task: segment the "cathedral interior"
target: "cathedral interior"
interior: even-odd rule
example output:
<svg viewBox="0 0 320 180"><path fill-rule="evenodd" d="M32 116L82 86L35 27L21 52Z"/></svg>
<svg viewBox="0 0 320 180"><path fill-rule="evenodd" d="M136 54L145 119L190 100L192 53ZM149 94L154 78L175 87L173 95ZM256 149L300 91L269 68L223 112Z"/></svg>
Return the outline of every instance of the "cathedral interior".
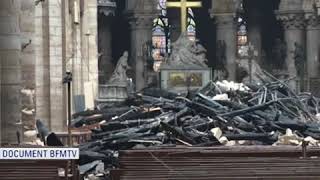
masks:
<svg viewBox="0 0 320 180"><path fill-rule="evenodd" d="M86 180L109 179L268 179L319 179L320 151L320 0L0 0L0 179L43 179L48 176L52 179L82 179ZM44 150L45 159L29 161L23 157L34 158L40 148ZM8 156L15 161L8 161Z"/></svg>
<svg viewBox="0 0 320 180"><path fill-rule="evenodd" d="M167 6L167 0L39 0L2 0L0 4L1 29L0 33L1 43L0 49L1 61L1 126L2 142L8 143L14 139L15 133L9 129L18 129L22 131L33 128L35 119L42 119L51 130L66 131L67 103L67 94L66 85L61 82L66 72L72 72L73 76L71 93L72 99L72 112L78 112L85 109L94 108L95 100L99 93L99 86L107 84L119 60L125 51L129 52L128 64L132 67L128 73L134 84L136 92L150 85L158 86L158 78L159 68L171 51L171 44L177 40L182 31L186 31L189 39L201 44L206 50L207 63L213 73L213 80L227 79L237 81L243 80L239 66L247 66L252 60L263 69L280 78L288 79L293 78L288 84L298 91L308 91L319 95L320 45L319 0L196 0L184 1L185 5L192 4L182 11L182 6ZM183 14L187 18L186 22L182 23ZM171 0L172 4L181 2L177 0Z"/></svg>

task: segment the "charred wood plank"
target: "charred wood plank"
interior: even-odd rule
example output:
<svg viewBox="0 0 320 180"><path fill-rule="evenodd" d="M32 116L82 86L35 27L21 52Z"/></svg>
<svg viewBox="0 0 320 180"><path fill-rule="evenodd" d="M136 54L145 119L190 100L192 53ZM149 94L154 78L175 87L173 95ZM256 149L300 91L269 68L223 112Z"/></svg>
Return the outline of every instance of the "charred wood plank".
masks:
<svg viewBox="0 0 320 180"><path fill-rule="evenodd" d="M275 100L267 102L263 104L261 104L254 106L243 109L237 110L231 112L223 113L225 114L220 114L221 117L232 117L244 114L253 112L253 111L266 109L266 108L275 103L276 103L281 100L287 100L292 98L285 98L283 99Z"/></svg>
<svg viewBox="0 0 320 180"><path fill-rule="evenodd" d="M269 134L265 133L248 133L244 134L224 134L225 138L226 136L228 140L251 140L260 141L269 142L273 142L277 141L277 137L275 137Z"/></svg>
<svg viewBox="0 0 320 180"><path fill-rule="evenodd" d="M175 127L168 124L164 122L161 122L161 125L164 130L171 133L176 137L191 144L196 144L196 142L191 138L187 136L185 132L184 132L182 128L178 127Z"/></svg>
<svg viewBox="0 0 320 180"><path fill-rule="evenodd" d="M195 102L189 102L188 101L187 106L196 112L199 112L206 116L213 117L217 116L217 114L215 110L215 109L212 108L202 104Z"/></svg>
<svg viewBox="0 0 320 180"><path fill-rule="evenodd" d="M154 121L158 121L154 119L139 119L137 120L118 121L113 121L102 124L100 126L103 131L114 131L122 129L126 129L128 128L142 126L140 125L156 122Z"/></svg>

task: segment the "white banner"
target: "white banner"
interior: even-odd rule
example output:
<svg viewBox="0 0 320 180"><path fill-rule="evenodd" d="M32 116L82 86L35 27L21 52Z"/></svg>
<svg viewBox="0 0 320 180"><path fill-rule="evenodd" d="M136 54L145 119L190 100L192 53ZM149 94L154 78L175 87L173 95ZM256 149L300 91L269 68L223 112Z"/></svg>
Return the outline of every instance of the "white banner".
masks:
<svg viewBox="0 0 320 180"><path fill-rule="evenodd" d="M70 160L79 159L79 149L77 148L0 148L0 160Z"/></svg>

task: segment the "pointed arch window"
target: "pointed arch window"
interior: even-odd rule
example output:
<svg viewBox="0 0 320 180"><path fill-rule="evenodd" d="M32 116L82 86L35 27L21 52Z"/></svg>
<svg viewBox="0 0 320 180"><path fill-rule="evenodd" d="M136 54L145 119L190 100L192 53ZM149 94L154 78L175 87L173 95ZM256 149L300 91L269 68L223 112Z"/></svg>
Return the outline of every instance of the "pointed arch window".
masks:
<svg viewBox="0 0 320 180"><path fill-rule="evenodd" d="M158 71L161 64L164 60L167 55L171 53L171 47L170 49L171 44L170 37L170 26L169 21L167 15L167 8L166 6L167 0L158 0L158 3L157 8L159 12L159 14L157 18L153 20L152 39L152 57L154 61L154 71ZM187 23L187 32L189 39L194 41L196 38L196 25L195 21L194 14L191 8L188 8Z"/></svg>
<svg viewBox="0 0 320 180"><path fill-rule="evenodd" d="M167 46L166 39L167 39L165 31L165 27L164 27L166 22L162 21L164 20L160 18L156 18L153 23L152 38L152 43L154 48L153 51L153 57L155 61L159 61L163 60L164 56L167 52L166 50Z"/></svg>
<svg viewBox="0 0 320 180"><path fill-rule="evenodd" d="M238 23L237 40L237 48L238 56L240 57L244 57L248 55L248 44L247 27L247 23L241 16L239 17L238 18Z"/></svg>
<svg viewBox="0 0 320 180"><path fill-rule="evenodd" d="M194 17L194 14L191 8L188 8L188 12L187 25L187 33L190 40L195 41L196 37L196 25Z"/></svg>
<svg viewBox="0 0 320 180"><path fill-rule="evenodd" d="M170 35L168 19L167 17L166 0L158 0L158 4L157 9L159 10L159 14L157 18L153 20L152 39L152 44L153 48L152 52L152 56L154 60L154 67L153 67L155 71L158 71L161 64L164 60L167 54L170 53L170 38L169 40Z"/></svg>

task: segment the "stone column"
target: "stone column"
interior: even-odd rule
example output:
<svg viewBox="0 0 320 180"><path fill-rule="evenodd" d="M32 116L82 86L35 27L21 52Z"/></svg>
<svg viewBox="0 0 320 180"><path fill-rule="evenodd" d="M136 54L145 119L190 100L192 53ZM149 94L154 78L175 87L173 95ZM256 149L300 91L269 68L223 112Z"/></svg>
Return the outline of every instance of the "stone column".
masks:
<svg viewBox="0 0 320 180"><path fill-rule="evenodd" d="M221 40L225 42L226 44L226 68L228 72L228 79L231 80L235 80L236 78L236 68L237 40L237 22L234 16L235 15L230 14L228 15L214 15L215 22L216 26L216 33L217 41Z"/></svg>
<svg viewBox="0 0 320 180"><path fill-rule="evenodd" d="M21 48L20 33L19 20L20 6L21 0L0 0L0 51L1 83L0 87L1 91L1 136L0 143L17 143L17 139L16 134L17 131L21 132L21 129L16 125L21 123L21 104L20 100L21 80Z"/></svg>
<svg viewBox="0 0 320 180"><path fill-rule="evenodd" d="M302 79L297 76L297 70L296 70L294 57L295 45L293 44L297 43L305 49L305 30L304 7L304 0L280 0L279 10L275 11L278 21L279 19L282 23L284 31L284 35L287 46L287 50L286 65L287 72L290 77L297 77L289 82L290 87L300 92L300 85L296 81Z"/></svg>
<svg viewBox="0 0 320 180"><path fill-rule="evenodd" d="M112 40L111 27L111 23L112 17L108 16L106 16L103 14L99 14L98 34L99 54L99 84L106 84L108 80L111 76L114 68L114 66L112 62L112 43L111 45Z"/></svg>
<svg viewBox="0 0 320 180"><path fill-rule="evenodd" d="M238 11L241 10L241 4L242 0L237 0L236 2L233 0L212 0L212 7L209 12L211 17L215 20L216 28L216 41L223 40L226 44L226 60L225 65L228 72L228 80L236 80L236 75L237 43L237 20L236 16Z"/></svg>
<svg viewBox="0 0 320 180"><path fill-rule="evenodd" d="M86 104L86 108L94 108L94 101L97 97L98 87L98 72L99 74L98 67L98 23L97 0L85 0L83 6L83 13L82 11L83 16L81 21L82 23L82 27L81 31L82 37L81 42L82 46L83 76L84 92Z"/></svg>
<svg viewBox="0 0 320 180"><path fill-rule="evenodd" d="M289 82L290 87L299 91L300 86L297 86L296 80L299 80L299 77L297 77L297 70L296 69L294 56L295 46L294 44L297 43L303 47L305 50L305 26L304 15L301 13L291 13L287 14L280 14L279 13L278 18L282 23L284 28L284 32L285 40L287 44L287 54L286 63L287 71L290 77L296 77L298 78L294 79Z"/></svg>
<svg viewBox="0 0 320 180"><path fill-rule="evenodd" d="M129 52L130 54L129 64L131 65L135 74L133 78L136 88L137 92L138 91L145 87L147 77L144 77L144 73L145 69L144 65L143 48L144 44L152 39L152 27L153 19L157 16L158 12L156 9L158 1L144 0L127 0L125 13L129 21L131 34L131 48Z"/></svg>
<svg viewBox="0 0 320 180"><path fill-rule="evenodd" d="M63 78L65 74L65 60L63 57L63 40L62 36L63 32L63 15L62 17L63 12L64 4L63 0L48 0L49 14L48 12L49 18L48 17L49 27L49 64L50 72L49 70L50 78L50 126L52 131L57 131L57 132L61 131L66 130L67 121L66 114L66 93L65 86L62 82Z"/></svg>
<svg viewBox="0 0 320 180"><path fill-rule="evenodd" d="M152 36L152 23L154 16L152 15L135 15L131 17L130 16L131 37L131 63L130 63L135 72L135 81L136 91L138 91L144 88L146 83L146 78L148 77L144 77L144 71L145 71L144 67L143 50L143 46L146 42L151 40Z"/></svg>
<svg viewBox="0 0 320 180"><path fill-rule="evenodd" d="M48 37L49 30L48 17L49 13L48 8L48 1L40 3L35 7L35 34L34 38L35 54L35 81L36 87L35 91L36 101L36 119L42 120L46 125L50 125L50 78L49 55L49 35Z"/></svg>
<svg viewBox="0 0 320 180"><path fill-rule="evenodd" d="M319 64L320 56L319 58L320 45L319 41L320 37L320 18L313 15L305 15L307 24L306 29L306 47L307 65L307 69L308 77L310 78L314 78L319 77L319 70L320 62Z"/></svg>
<svg viewBox="0 0 320 180"><path fill-rule="evenodd" d="M254 49L258 51L258 55L256 58L258 63L260 64L261 62L262 43L261 24L261 15L259 11L259 9L254 8L250 10L249 15L250 13L248 20L248 42L251 42L254 47Z"/></svg>
<svg viewBox="0 0 320 180"><path fill-rule="evenodd" d="M84 81L84 76L83 78L84 73L83 66L85 59L83 57L84 52L81 45L82 41L81 40L82 36L81 31L80 12L80 0L73 0L71 5L72 7L72 23L72 54L73 52L72 61L72 73L73 77L72 84L72 88L73 108L74 112L78 112L80 110L76 108L76 105L82 97L84 97L83 85Z"/></svg>
<svg viewBox="0 0 320 180"><path fill-rule="evenodd" d="M116 7L116 3L109 0L99 0L98 3L98 54L99 66L98 64L99 70L99 84L106 84L113 72L114 68L114 66L112 62L112 34L111 29L113 21L113 17L115 14Z"/></svg>

